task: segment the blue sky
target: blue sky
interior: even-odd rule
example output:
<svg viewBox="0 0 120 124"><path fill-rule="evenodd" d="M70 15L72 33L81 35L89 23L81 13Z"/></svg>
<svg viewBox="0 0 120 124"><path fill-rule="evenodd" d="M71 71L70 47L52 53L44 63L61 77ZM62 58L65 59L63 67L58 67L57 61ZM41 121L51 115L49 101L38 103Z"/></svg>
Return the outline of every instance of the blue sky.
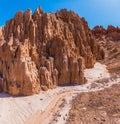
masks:
<svg viewBox="0 0 120 124"><path fill-rule="evenodd" d="M72 10L79 14L81 18L82 16L83 18L84 16L88 23L91 28L97 25L103 25L105 28L108 25L120 26L120 0L1 0L0 3L0 26L5 25L6 20L8 20L14 17L15 13L18 11L24 11L28 8L31 8L33 12L34 12L36 8L40 5L42 9L46 12L55 12L63 8L67 8L68 10Z"/></svg>

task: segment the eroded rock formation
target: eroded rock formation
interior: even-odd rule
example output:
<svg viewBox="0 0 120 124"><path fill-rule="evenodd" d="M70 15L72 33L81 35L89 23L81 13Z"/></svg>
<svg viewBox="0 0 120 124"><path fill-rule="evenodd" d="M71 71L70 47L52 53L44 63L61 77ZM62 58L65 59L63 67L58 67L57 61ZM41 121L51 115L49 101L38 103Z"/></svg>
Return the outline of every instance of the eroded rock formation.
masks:
<svg viewBox="0 0 120 124"><path fill-rule="evenodd" d="M101 26L96 26L92 31L95 36L96 39L103 48L104 46L105 53L106 53L105 57L106 56L104 60L104 62L107 66L107 70L108 69L110 73L114 74L118 74L119 76L120 72L120 28L118 27L116 27L109 25L107 29L105 29Z"/></svg>
<svg viewBox="0 0 120 124"><path fill-rule="evenodd" d="M68 11L64 9L55 13L44 13L39 6L32 16L32 13L30 9L25 12L17 12L14 18L6 22L6 26L0 29L0 84L2 90L14 95L24 94L25 95L29 95L34 93L38 93L41 89L46 90L49 88L52 88L57 85L61 85L71 83L77 84L81 84L85 83L84 74L83 72L84 68L90 68L94 66L96 59L104 58L104 52L96 42L84 18L80 18L78 15L71 11Z"/></svg>
<svg viewBox="0 0 120 124"><path fill-rule="evenodd" d="M119 41L120 39L120 28L119 27L115 27L111 25L110 25L106 28L108 29L103 28L102 26L98 26L94 27L92 31L96 38L96 39L100 40L104 40L111 41L109 40L114 41Z"/></svg>

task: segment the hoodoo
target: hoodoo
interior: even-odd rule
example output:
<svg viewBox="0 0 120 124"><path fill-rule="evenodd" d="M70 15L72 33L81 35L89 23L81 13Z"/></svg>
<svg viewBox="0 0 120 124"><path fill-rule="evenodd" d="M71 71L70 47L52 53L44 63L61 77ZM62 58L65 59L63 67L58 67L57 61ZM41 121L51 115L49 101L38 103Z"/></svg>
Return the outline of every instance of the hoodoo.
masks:
<svg viewBox="0 0 120 124"><path fill-rule="evenodd" d="M25 12L17 12L14 18L6 22L6 25L0 29L0 90L7 92L13 95L28 95L36 93L43 89L45 90L49 88L52 88L57 85L72 84L81 84L85 83L84 75L83 70L86 68L93 68L96 59L100 59L104 58L104 51L98 44L95 39L84 18L81 18L76 14L72 11L68 11L65 9L59 11L55 13L44 13L39 6L32 16L32 13L30 9Z"/></svg>

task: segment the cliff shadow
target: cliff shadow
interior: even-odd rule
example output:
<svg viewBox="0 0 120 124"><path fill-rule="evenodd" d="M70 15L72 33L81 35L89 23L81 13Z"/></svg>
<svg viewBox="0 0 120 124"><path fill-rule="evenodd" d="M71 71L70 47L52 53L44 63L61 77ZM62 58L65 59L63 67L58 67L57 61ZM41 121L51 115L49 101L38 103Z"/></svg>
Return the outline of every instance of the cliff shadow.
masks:
<svg viewBox="0 0 120 124"><path fill-rule="evenodd" d="M10 97L14 98L27 97L27 95L21 95L23 94L19 95L14 95L14 96L9 94L5 92L0 92L0 98L9 98Z"/></svg>

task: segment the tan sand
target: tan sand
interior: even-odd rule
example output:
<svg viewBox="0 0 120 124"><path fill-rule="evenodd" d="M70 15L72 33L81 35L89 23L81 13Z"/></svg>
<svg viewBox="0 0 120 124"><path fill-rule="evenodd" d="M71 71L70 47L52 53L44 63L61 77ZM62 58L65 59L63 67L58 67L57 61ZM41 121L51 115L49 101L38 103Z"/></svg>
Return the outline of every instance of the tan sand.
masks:
<svg viewBox="0 0 120 124"><path fill-rule="evenodd" d="M0 124L47 124L51 122L53 124L64 124L68 114L70 107L71 107L70 102L75 94L82 92L94 91L95 90L100 90L104 88L109 87L114 84L119 82L120 80L120 78L119 78L115 81L109 81L106 85L105 83L101 84L97 84L95 88L91 88L91 83L96 80L102 78L109 78L110 76L107 70L106 71L106 66L99 63L96 63L94 68L92 69L86 69L85 71L85 75L88 81L88 83L84 85L78 86L74 86L58 87L54 89L51 89L45 92L41 91L39 94L31 95L33 96L19 97L13 97L7 94L3 93L0 94ZM62 102L65 102L63 107L60 108L60 105L64 103ZM59 116L56 116L56 114L59 114Z"/></svg>

